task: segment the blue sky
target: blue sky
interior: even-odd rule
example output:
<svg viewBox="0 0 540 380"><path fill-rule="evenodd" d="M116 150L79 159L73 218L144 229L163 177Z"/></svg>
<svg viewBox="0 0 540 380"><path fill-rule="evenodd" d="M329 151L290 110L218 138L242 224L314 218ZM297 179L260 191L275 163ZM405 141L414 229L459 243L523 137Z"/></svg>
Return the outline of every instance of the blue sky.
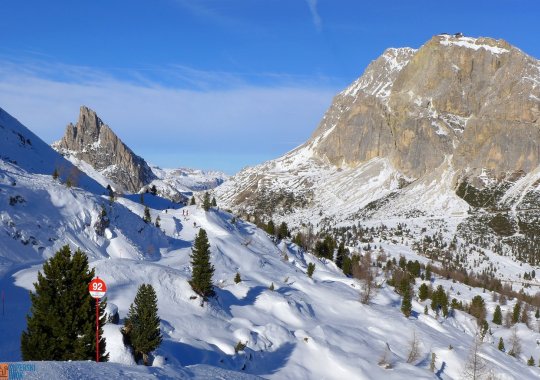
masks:
<svg viewBox="0 0 540 380"><path fill-rule="evenodd" d="M81 104L92 107L134 151L152 163L165 167L185 166L221 170L232 173L247 165L251 165L279 156L303 142L311 135L334 95L360 76L365 67L388 47L419 47L435 34L460 31L469 36L486 36L505 39L534 57L540 57L540 22L540 2L532 0L452 1L398 1L372 2L353 0L105 0L81 1L1 0L0 6L0 105L49 143L61 137L68 122L75 121Z"/></svg>

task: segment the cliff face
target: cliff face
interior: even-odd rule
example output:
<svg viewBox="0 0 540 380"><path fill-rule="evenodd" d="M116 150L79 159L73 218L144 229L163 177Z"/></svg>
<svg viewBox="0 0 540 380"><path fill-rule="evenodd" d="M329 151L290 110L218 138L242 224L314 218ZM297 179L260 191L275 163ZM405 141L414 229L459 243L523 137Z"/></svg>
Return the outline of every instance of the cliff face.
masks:
<svg viewBox="0 0 540 380"><path fill-rule="evenodd" d="M540 65L538 61L501 40L440 35L434 37L419 49L390 49L371 64L361 78L337 97L320 125L307 144L312 145L316 156L337 166L355 166L376 157L387 157L398 171L411 179L417 179L441 165L447 155L452 155L452 165L468 175L478 174L484 169L488 169L493 177L521 170L529 172L539 164L540 125L538 119L540 112Z"/></svg>
<svg viewBox="0 0 540 380"><path fill-rule="evenodd" d="M357 219L423 216L464 216L470 206L506 209L530 208L531 200L540 199L540 62L502 40L444 35L437 35L417 50L409 48L388 49L367 67L363 75L335 98L318 127L307 142L282 157L242 171L217 190L222 205L238 212L265 217L283 218L294 224L333 222L353 223Z"/></svg>
<svg viewBox="0 0 540 380"><path fill-rule="evenodd" d="M65 155L72 155L81 160L86 162L99 172L118 186L120 191L137 192L144 186L156 178L150 168L144 160L131 151L97 115L94 111L81 105L78 122L74 125L71 123L67 126L65 134L60 141L52 144L56 150Z"/></svg>

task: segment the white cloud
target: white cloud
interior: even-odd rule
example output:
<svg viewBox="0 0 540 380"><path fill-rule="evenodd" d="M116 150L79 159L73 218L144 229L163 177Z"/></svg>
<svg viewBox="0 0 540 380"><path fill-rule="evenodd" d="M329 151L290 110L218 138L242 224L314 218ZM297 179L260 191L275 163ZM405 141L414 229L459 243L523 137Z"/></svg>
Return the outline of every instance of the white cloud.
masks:
<svg viewBox="0 0 540 380"><path fill-rule="evenodd" d="M232 75L227 83L237 83L233 86L222 85L220 89L195 90L175 88L166 88L148 80L120 80L108 74L76 67L64 71L70 73L69 78L55 79L50 74L59 72L59 68L13 65L0 63L0 106L49 143L61 137L68 122L76 122L80 105L86 105L95 110L98 114L135 152L151 162L164 166L194 166L219 168L232 172L246 165L275 157L294 147L284 141L305 141L314 130L337 89L328 87L320 88L303 84L283 83L275 87L248 85ZM187 70L179 70L182 76L190 76L184 81L211 81L214 74L195 72L187 75ZM181 160L190 157L187 163Z"/></svg>
<svg viewBox="0 0 540 380"><path fill-rule="evenodd" d="M322 21L317 9L317 0L306 0L310 10L313 22L317 30L320 31L322 30Z"/></svg>

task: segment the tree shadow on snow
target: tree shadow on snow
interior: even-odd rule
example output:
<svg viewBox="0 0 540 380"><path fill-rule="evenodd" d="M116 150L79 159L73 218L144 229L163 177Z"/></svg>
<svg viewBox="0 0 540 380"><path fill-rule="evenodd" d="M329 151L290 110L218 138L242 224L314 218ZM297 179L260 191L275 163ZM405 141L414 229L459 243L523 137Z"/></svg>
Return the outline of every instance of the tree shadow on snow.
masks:
<svg viewBox="0 0 540 380"><path fill-rule="evenodd" d="M215 298L217 305L221 307L221 309L231 315L231 308L234 306L249 306L254 305L255 301L260 295L264 291L269 289L263 286L256 286L251 288L243 298L238 298L231 292L225 289L215 288L216 296Z"/></svg>
<svg viewBox="0 0 540 380"><path fill-rule="evenodd" d="M438 379L441 379L441 377L444 372L446 366L446 362L443 362L440 369L435 373L437 374L435 374Z"/></svg>
<svg viewBox="0 0 540 380"><path fill-rule="evenodd" d="M160 351L167 352L167 361L177 362L183 366L187 366L199 364L211 365L227 369L234 370L256 375L269 375L277 372L286 365L291 356L296 343L288 342L283 344L274 351L254 351L248 348L243 352L233 355L228 355L223 352L216 346L211 344L205 343L210 348L201 348L192 346L186 343L174 341L166 339L162 343Z"/></svg>

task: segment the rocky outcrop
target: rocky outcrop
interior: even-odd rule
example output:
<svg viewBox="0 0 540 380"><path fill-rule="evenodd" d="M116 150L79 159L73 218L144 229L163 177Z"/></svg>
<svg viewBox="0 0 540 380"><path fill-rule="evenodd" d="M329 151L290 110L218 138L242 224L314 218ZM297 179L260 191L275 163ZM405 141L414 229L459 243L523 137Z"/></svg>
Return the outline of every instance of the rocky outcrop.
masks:
<svg viewBox="0 0 540 380"><path fill-rule="evenodd" d="M152 171L145 161L124 144L108 126L104 124L94 111L81 105L78 122L74 125L71 123L67 126L65 134L60 141L53 144L54 149L66 156L70 155L89 164L95 169L118 186L118 191L137 192L144 186L156 178Z"/></svg>
<svg viewBox="0 0 540 380"><path fill-rule="evenodd" d="M297 225L322 223L326 218L351 223L360 218L386 218L392 215L411 216L462 216L471 207L470 194L482 194L481 189L516 189L506 195L504 191L496 197L507 207L520 207L517 203L534 198L529 193L538 191L540 178L540 62L502 40L464 37L460 35L437 35L417 50L409 48L388 49L367 67L364 74L336 97L316 130L307 142L282 157L240 172L217 190L221 204L236 211L259 216L285 218ZM268 193L280 193L284 191L305 202L297 202L291 207L282 207L279 201L265 210L253 206L264 203Z"/></svg>
<svg viewBox="0 0 540 380"><path fill-rule="evenodd" d="M494 178L508 172L523 171L528 172L540 164L540 65L538 61L502 40L439 35L434 37L419 49L390 49L371 64L361 78L335 99L334 103L308 143L313 145L316 156L338 166L354 166L376 157L388 157L395 168L411 179L417 179L441 165L447 156L452 155L453 166L470 175L480 174L486 168Z"/></svg>

